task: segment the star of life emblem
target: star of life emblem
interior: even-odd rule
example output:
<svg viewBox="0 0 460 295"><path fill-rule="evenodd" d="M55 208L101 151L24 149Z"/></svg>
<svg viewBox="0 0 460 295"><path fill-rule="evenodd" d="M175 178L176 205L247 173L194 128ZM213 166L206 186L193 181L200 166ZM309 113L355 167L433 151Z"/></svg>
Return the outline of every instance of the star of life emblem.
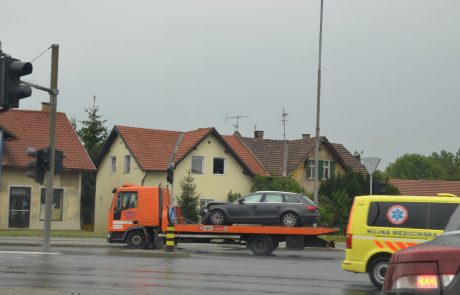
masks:
<svg viewBox="0 0 460 295"><path fill-rule="evenodd" d="M396 225L400 225L405 223L407 221L408 217L408 213L407 209L403 206L399 205L394 205L389 208L387 212L387 220L391 223Z"/></svg>

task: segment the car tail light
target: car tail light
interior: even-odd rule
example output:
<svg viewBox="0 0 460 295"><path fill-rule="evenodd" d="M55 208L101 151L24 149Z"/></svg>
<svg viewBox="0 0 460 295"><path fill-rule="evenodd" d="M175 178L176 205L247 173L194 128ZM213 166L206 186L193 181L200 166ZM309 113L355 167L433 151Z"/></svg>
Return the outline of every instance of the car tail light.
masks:
<svg viewBox="0 0 460 295"><path fill-rule="evenodd" d="M352 247L352 234L347 234L346 239L346 249L351 249Z"/></svg>
<svg viewBox="0 0 460 295"><path fill-rule="evenodd" d="M438 275L413 275L411 276L406 276L398 278L395 282L393 288L394 290L403 289L416 289L420 290L429 289L439 289Z"/></svg>
<svg viewBox="0 0 460 295"><path fill-rule="evenodd" d="M309 205L305 207L307 211L313 212L317 210L318 208L317 206L313 205Z"/></svg>

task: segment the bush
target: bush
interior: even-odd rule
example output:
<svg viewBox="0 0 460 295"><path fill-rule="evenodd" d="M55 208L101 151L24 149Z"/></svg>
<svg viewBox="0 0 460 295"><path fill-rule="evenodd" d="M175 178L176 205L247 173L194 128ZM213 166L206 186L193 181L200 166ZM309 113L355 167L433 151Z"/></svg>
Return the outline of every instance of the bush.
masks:
<svg viewBox="0 0 460 295"><path fill-rule="evenodd" d="M243 196L239 193L233 193L231 190L227 195L227 201L229 202L233 202L242 197Z"/></svg>
<svg viewBox="0 0 460 295"><path fill-rule="evenodd" d="M298 193L305 194L305 190L298 182L291 178L287 177L265 176L255 176L251 190L254 191L259 191L263 190L268 191L282 191Z"/></svg>

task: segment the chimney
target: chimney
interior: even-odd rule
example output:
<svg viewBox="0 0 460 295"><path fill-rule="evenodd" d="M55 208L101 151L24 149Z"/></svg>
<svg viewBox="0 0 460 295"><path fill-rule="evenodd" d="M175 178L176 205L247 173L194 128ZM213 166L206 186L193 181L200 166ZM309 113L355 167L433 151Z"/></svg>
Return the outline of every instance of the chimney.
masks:
<svg viewBox="0 0 460 295"><path fill-rule="evenodd" d="M302 135L302 139L306 139L310 138L311 134L305 134L307 133L303 134Z"/></svg>
<svg viewBox="0 0 460 295"><path fill-rule="evenodd" d="M254 133L254 138L257 139L263 139L264 135L264 131L260 130L255 130Z"/></svg>
<svg viewBox="0 0 460 295"><path fill-rule="evenodd" d="M41 111L45 112L49 112L50 107L50 103L48 102L42 102L42 106Z"/></svg>

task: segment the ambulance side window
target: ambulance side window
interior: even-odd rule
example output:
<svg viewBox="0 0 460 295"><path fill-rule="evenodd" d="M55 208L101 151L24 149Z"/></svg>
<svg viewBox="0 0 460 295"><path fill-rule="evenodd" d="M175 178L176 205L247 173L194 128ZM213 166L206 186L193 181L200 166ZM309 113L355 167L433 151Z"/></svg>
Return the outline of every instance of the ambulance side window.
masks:
<svg viewBox="0 0 460 295"><path fill-rule="evenodd" d="M413 228L424 229L428 228L428 203L397 202L371 202L368 215L367 226L399 228Z"/></svg>
<svg viewBox="0 0 460 295"><path fill-rule="evenodd" d="M455 211L459 204L432 203L430 205L430 219L429 217L430 225L429 229L437 229L441 230L445 229L446 225L449 220L451 215Z"/></svg>

